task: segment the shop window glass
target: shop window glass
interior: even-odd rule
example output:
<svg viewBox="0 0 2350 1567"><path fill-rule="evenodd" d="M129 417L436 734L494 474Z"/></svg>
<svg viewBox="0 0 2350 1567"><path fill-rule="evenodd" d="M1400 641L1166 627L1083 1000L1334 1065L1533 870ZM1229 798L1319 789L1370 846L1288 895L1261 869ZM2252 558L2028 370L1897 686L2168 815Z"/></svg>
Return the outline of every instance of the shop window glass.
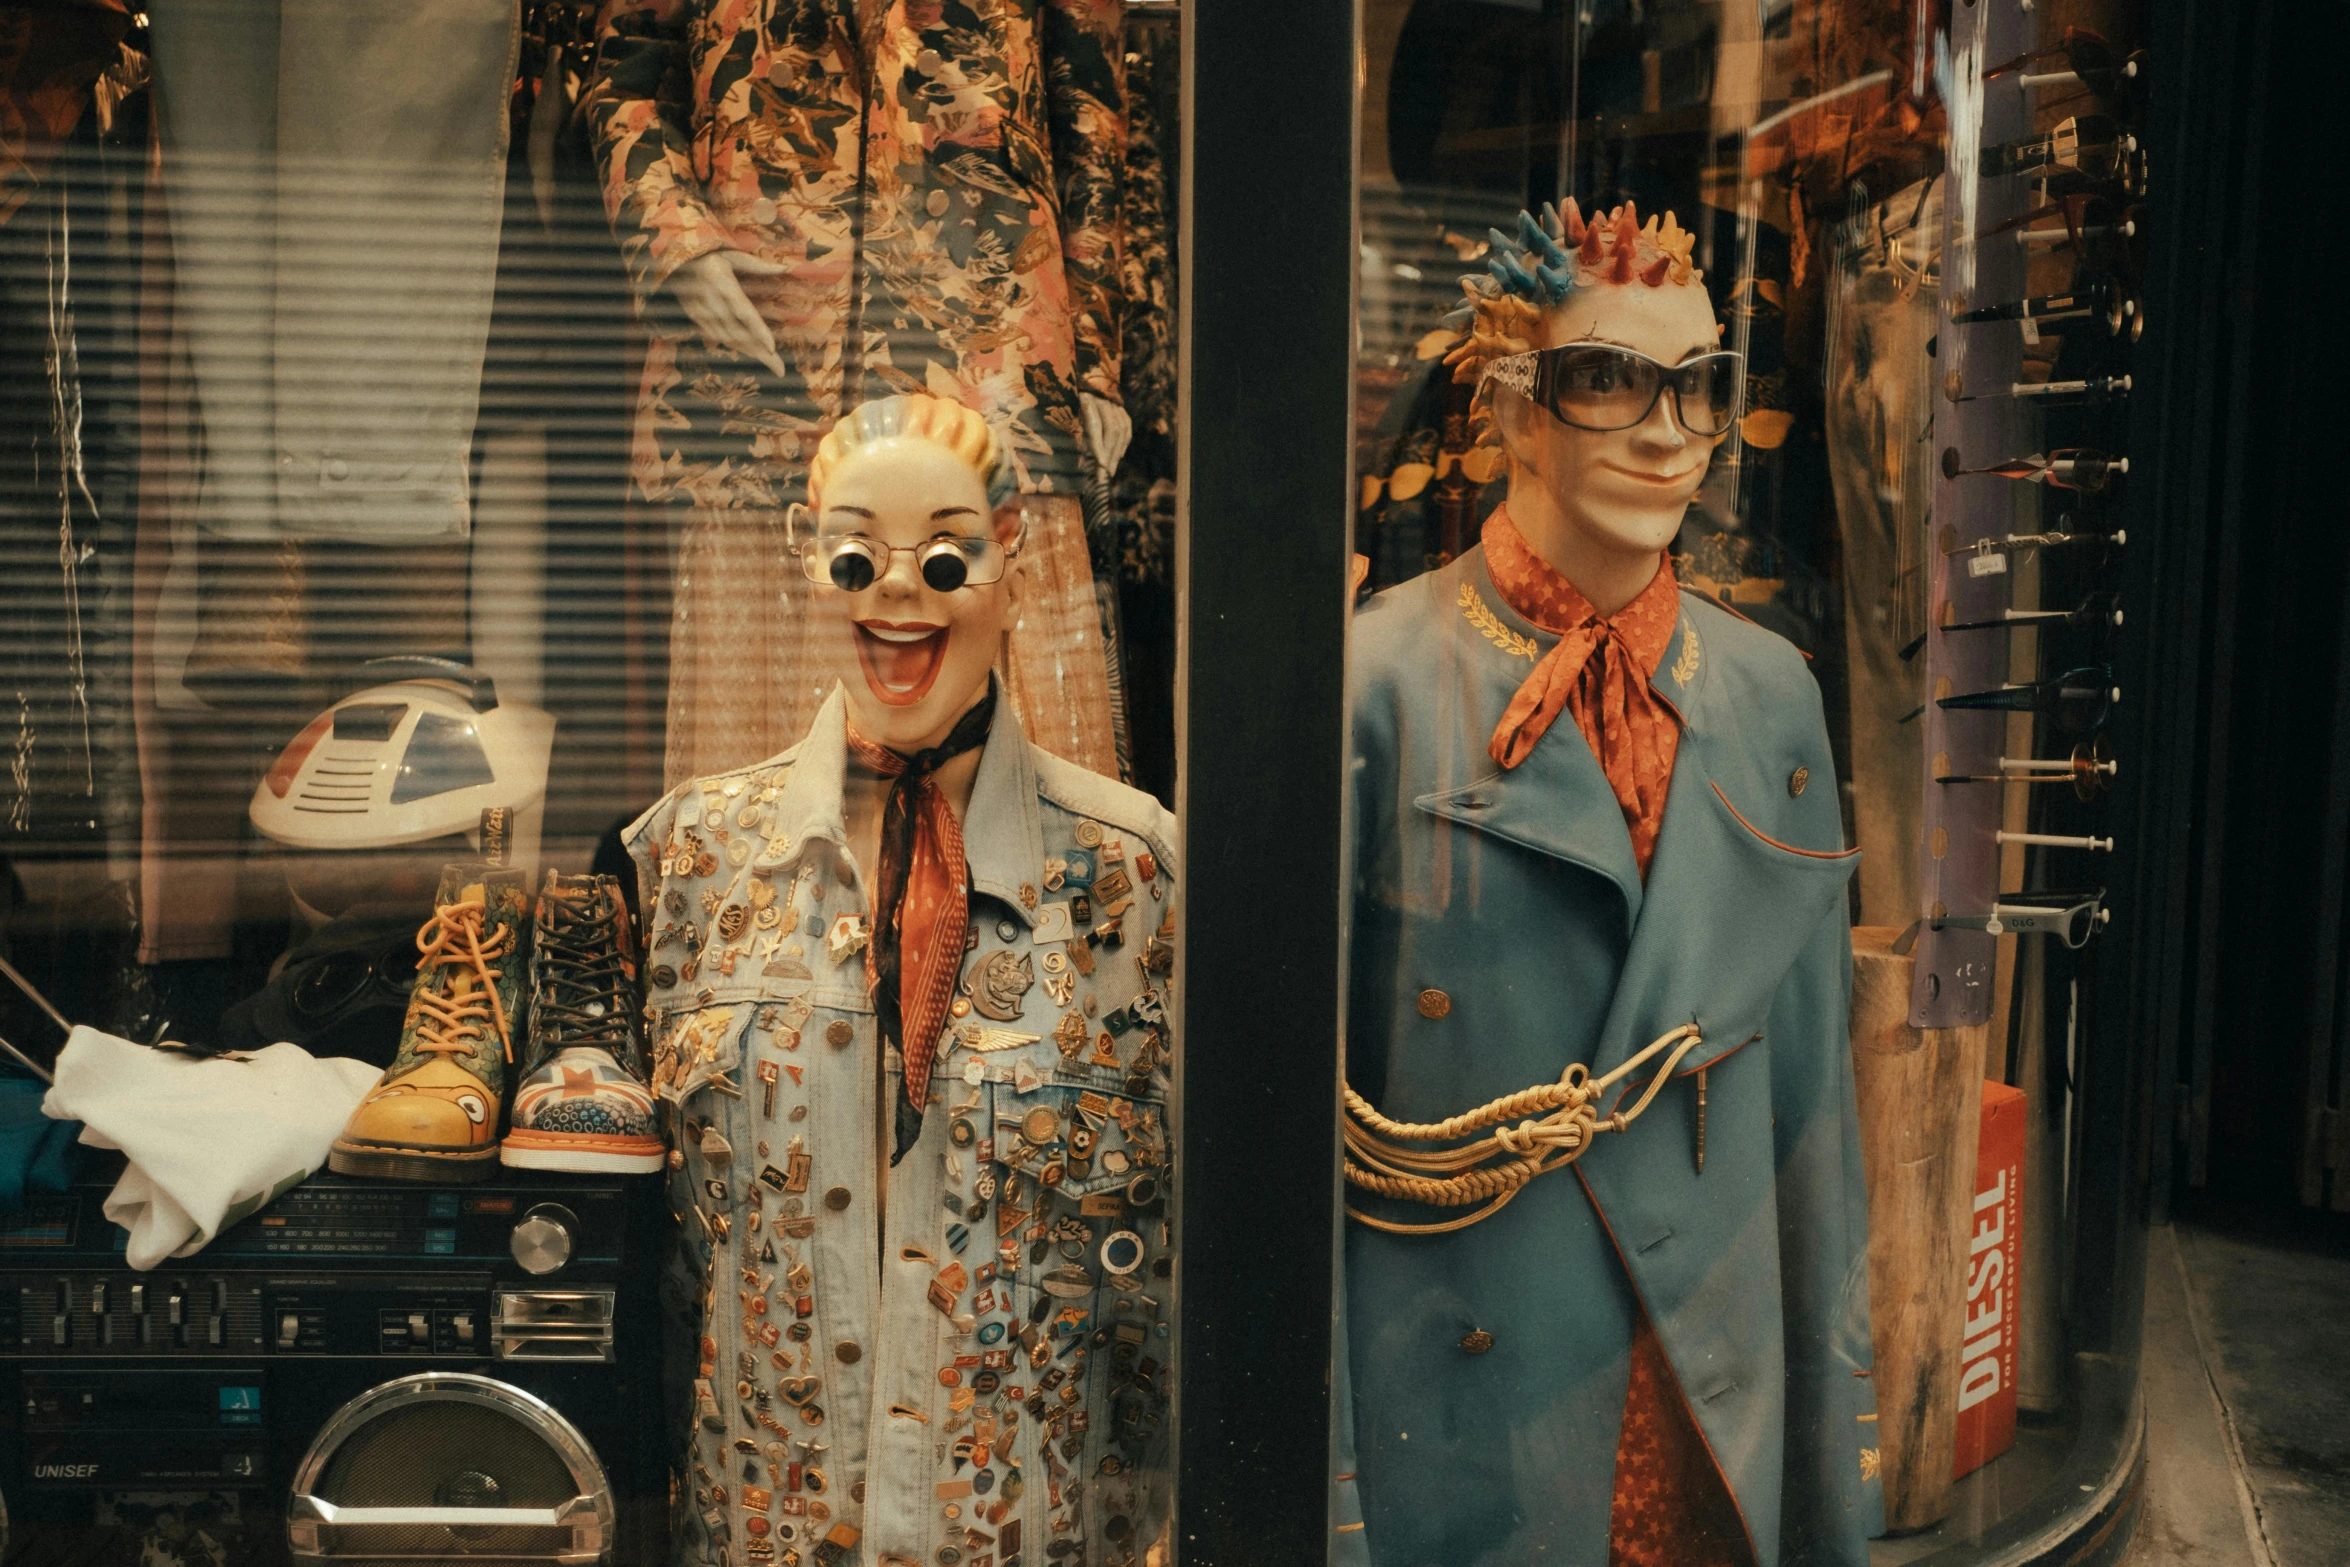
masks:
<svg viewBox="0 0 2350 1567"><path fill-rule="evenodd" d="M26 1064L6 1081L0 1207L6 1525L63 1556L126 1529L160 1559L201 1538L235 1559L467 1555L630 1564L1158 1563L1173 1550L1182 843L1175 819L1178 38L1173 5L775 6L227 0L0 7L0 656L11 764L0 786L0 1037Z"/></svg>
<svg viewBox="0 0 2350 1567"><path fill-rule="evenodd" d="M1968 1562L2003 1525L2065 1508L2060 1470L2109 1438L2103 1404L2129 1396L2073 1369L2107 1329L2065 1314L2078 1104L2056 1069L2104 932L2125 448L2146 216L2136 9L1826 3L1508 4L1373 0L1363 8L1353 720L1345 1221L1334 1561L1513 1561L1545 1549L1590 1562Z"/></svg>

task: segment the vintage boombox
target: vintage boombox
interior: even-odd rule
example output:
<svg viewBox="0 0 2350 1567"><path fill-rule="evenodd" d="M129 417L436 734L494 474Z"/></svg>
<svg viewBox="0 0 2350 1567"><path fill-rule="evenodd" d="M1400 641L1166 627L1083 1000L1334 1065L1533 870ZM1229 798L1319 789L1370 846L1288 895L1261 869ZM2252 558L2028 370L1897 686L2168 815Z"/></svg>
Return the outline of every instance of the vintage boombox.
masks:
<svg viewBox="0 0 2350 1567"><path fill-rule="evenodd" d="M141 1274L123 1264L123 1233L102 1216L105 1183L38 1198L0 1229L0 1495L6 1514L5 1567L277 1567L291 1563L459 1561L637 1567L659 1561L666 1503L657 1284L667 1221L653 1180L511 1171L483 1185L447 1189L314 1176L190 1257Z"/></svg>

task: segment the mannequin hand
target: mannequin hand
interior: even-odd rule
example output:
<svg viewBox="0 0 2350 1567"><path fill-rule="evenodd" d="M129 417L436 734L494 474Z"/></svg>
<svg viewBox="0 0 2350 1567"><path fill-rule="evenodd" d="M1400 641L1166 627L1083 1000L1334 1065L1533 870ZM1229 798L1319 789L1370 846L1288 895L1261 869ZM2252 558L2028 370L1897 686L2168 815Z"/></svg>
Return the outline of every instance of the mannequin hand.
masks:
<svg viewBox="0 0 2350 1567"><path fill-rule="evenodd" d="M681 265L668 281L677 300L711 348L731 350L760 362L780 377L786 373L771 331L741 286L740 277L776 277L789 270L784 266L730 248L703 255Z"/></svg>
<svg viewBox="0 0 2350 1567"><path fill-rule="evenodd" d="M1131 439L1132 424L1130 415L1119 405L1092 393L1079 393L1089 451L1105 476L1114 476Z"/></svg>

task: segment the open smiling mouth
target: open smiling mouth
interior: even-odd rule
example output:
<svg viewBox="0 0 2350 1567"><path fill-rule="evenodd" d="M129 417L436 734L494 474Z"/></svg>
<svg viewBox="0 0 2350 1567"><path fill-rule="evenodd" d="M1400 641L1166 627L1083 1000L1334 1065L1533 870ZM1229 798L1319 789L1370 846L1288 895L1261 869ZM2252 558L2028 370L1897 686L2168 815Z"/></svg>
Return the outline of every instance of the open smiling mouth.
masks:
<svg viewBox="0 0 2350 1567"><path fill-rule="evenodd" d="M928 693L942 665L947 641L947 628L927 623L856 622L856 646L869 686L877 699L888 705L913 705Z"/></svg>

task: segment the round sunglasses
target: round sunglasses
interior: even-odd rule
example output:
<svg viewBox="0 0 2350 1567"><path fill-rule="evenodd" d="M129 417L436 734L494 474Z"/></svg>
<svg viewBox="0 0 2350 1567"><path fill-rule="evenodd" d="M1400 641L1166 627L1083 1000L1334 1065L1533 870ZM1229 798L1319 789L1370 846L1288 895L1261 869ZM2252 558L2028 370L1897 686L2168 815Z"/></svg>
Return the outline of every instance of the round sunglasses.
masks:
<svg viewBox="0 0 2350 1567"><path fill-rule="evenodd" d="M1580 343L1504 356L1487 364L1483 379L1522 393L1570 427L1599 432L1626 430L1644 423L1668 388L1673 391L1680 423L1692 433L1706 438L1726 434L1737 416L1742 396L1744 355L1733 351L1708 352L1669 366L1632 350L1611 345Z"/></svg>
<svg viewBox="0 0 2350 1567"><path fill-rule="evenodd" d="M1001 580L1013 551L993 538L944 534L911 546L891 546L864 534L820 536L801 547L799 554L803 572L811 582L854 594L870 588L889 570L893 558L901 554L912 555L924 584L941 594Z"/></svg>

